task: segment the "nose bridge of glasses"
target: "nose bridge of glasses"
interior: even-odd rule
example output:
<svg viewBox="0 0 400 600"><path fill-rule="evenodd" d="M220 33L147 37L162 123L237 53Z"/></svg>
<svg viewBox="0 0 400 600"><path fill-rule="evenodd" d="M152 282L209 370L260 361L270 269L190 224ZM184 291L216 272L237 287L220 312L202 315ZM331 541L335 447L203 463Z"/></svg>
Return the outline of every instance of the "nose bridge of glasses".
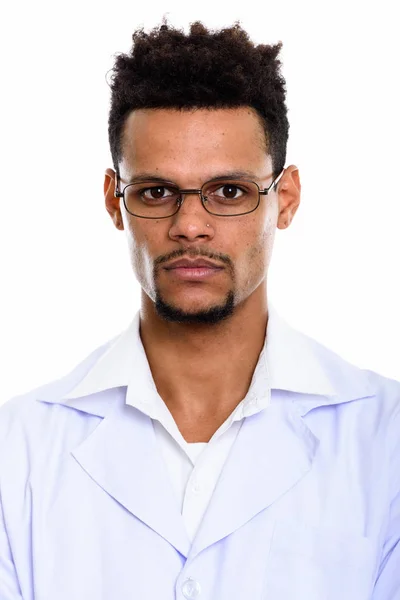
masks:
<svg viewBox="0 0 400 600"><path fill-rule="evenodd" d="M202 191L201 187L200 189L179 189L179 194L182 195L194 194L201 195Z"/></svg>
<svg viewBox="0 0 400 600"><path fill-rule="evenodd" d="M195 189L197 188L190 188L186 189L179 189L179 198L178 202L182 205L184 200L187 195L195 195L199 196L203 204L205 200L206 200L203 195L202 190L201 188Z"/></svg>

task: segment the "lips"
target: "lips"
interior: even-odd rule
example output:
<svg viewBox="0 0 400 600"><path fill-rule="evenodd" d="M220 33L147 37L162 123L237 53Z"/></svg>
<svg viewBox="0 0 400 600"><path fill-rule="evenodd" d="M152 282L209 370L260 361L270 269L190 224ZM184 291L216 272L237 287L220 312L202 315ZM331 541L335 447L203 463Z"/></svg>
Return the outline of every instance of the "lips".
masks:
<svg viewBox="0 0 400 600"><path fill-rule="evenodd" d="M208 269L219 269L224 268L210 261L203 259L190 260L188 259L181 259L168 264L164 268L168 270L180 268L187 269L201 269L199 268Z"/></svg>

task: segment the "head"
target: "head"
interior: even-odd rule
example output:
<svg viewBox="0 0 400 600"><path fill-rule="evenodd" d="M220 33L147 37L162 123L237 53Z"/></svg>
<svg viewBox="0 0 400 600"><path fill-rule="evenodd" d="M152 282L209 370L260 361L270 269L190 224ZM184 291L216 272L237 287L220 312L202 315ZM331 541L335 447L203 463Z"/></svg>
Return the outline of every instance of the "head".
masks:
<svg viewBox="0 0 400 600"><path fill-rule="evenodd" d="M285 101L285 83L280 73L279 52L282 44L255 46L238 24L216 32L209 31L200 23L193 23L188 34L164 24L147 34L142 29L134 32L131 53L116 56L111 83L112 96L109 120L109 139L114 168L106 171L104 185L106 207L116 227L126 232L133 270L143 290L143 301L165 320L190 323L215 323L228 318L241 306L256 296L263 297L276 228L285 229L290 223L300 202L300 185L297 168L292 165L284 169L289 126ZM258 207L250 213L234 216L209 214L197 193L183 194L178 212L165 218L140 218L129 213L122 199L114 194L139 177L152 181L158 194L166 196L172 183L182 189L200 189L205 182L221 177L232 178L236 181L251 180L262 190L270 188L267 195L260 195ZM221 268L195 281L168 268L172 261L182 258L192 259L202 257ZM240 196L241 192L238 188L233 193ZM270 187L279 176L279 183Z"/></svg>

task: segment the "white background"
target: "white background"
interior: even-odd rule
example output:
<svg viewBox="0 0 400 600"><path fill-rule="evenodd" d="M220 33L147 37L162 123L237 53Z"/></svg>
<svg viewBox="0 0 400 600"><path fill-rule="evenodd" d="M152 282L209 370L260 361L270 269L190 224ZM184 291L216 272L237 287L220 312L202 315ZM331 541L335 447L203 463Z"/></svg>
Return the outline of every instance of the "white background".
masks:
<svg viewBox="0 0 400 600"><path fill-rule="evenodd" d="M269 280L269 294L276 308L291 323L358 365L400 380L399 189L399 69L400 49L395 2L341 1L332 2L275 0L271 2L138 2L125 0L52 2L40 0L33 2L8 2L1 11L1 209L0 230L1 284L0 339L1 390L0 402L64 374L93 349L126 327L139 306L139 289L130 267L124 233L116 231L105 209L102 190L104 169L111 164L106 133L110 91L105 80L115 53L129 51L132 33L137 26L154 27L165 13L172 24L184 27L197 18L212 27L228 26L238 19L257 43L283 42L283 74L287 81L290 134L287 163L299 166L303 189L301 206L289 230L278 231Z"/></svg>

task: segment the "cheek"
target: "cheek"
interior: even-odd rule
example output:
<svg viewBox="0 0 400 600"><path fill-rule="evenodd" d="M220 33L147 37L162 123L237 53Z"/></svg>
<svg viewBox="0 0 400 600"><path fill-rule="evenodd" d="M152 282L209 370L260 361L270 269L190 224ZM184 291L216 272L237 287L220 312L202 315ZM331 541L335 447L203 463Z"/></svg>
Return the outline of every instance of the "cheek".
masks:
<svg viewBox="0 0 400 600"><path fill-rule="evenodd" d="M153 269L151 244L154 244L154 235L150 235L150 232L144 231L137 226L135 227L130 223L125 228L130 258L133 270L140 283L145 284L145 282L149 283L153 277Z"/></svg>
<svg viewBox="0 0 400 600"><path fill-rule="evenodd" d="M248 280L257 279L265 272L268 262L268 243L267 234L261 235L260 235L252 239L245 256L248 276Z"/></svg>
<svg viewBox="0 0 400 600"><path fill-rule="evenodd" d="M265 269L268 268L271 258L275 236L277 226L278 212L278 207L276 202L270 202L264 206L265 208L262 221L255 237L255 251L260 254L260 259L263 260Z"/></svg>
<svg viewBox="0 0 400 600"><path fill-rule="evenodd" d="M244 260L241 263L241 270L246 281L246 286L256 287L262 280L265 276L270 263L272 252L276 228L275 215L270 213L261 221L256 221L246 234L246 246L242 255Z"/></svg>

